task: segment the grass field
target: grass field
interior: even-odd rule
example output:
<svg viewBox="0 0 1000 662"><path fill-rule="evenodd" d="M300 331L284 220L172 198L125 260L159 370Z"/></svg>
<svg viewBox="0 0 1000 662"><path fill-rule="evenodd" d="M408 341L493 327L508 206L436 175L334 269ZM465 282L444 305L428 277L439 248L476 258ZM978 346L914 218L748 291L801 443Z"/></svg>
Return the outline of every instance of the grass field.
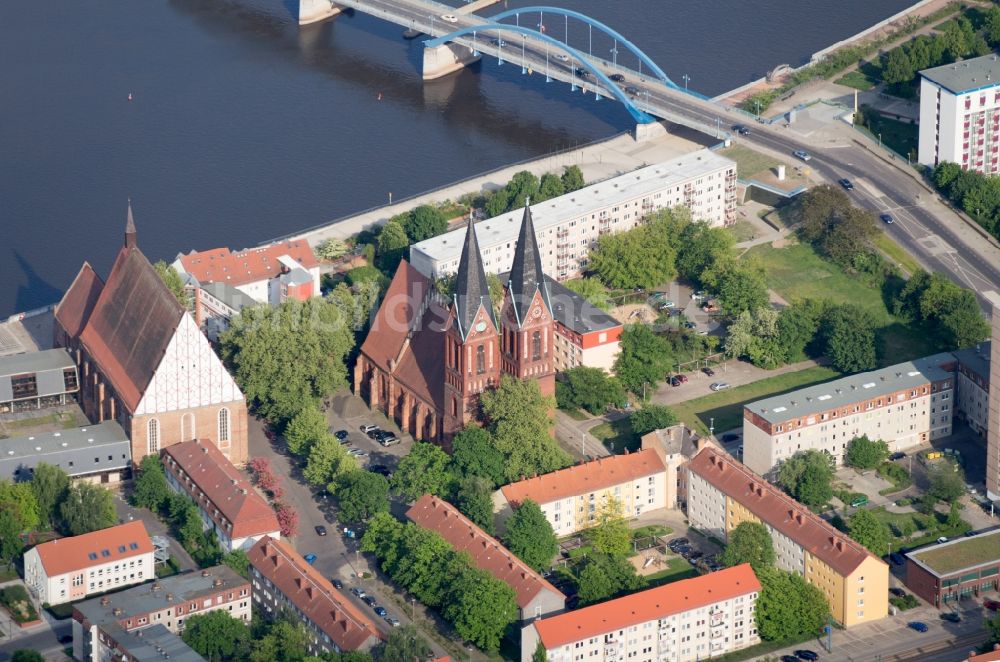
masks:
<svg viewBox="0 0 1000 662"><path fill-rule="evenodd" d="M697 576L699 574L696 569L687 562L684 558L678 557L674 557L667 561L667 568L647 576L650 587L653 587Z"/></svg>
<svg viewBox="0 0 1000 662"><path fill-rule="evenodd" d="M767 155L755 151L741 145L736 145L719 151L720 154L737 162L737 171L740 177L745 179L751 178L779 165L780 161Z"/></svg>
<svg viewBox="0 0 1000 662"><path fill-rule="evenodd" d="M758 232L757 228L751 223L749 221L741 220L726 229L734 236L736 242L739 243L750 239L755 236Z"/></svg>
<svg viewBox="0 0 1000 662"><path fill-rule="evenodd" d="M889 147L899 154L905 156L917 149L918 141L918 125L909 122L891 119L872 112L866 115L867 129L877 137L881 134L881 140L883 144Z"/></svg>
<svg viewBox="0 0 1000 662"><path fill-rule="evenodd" d="M895 263L909 275L911 275L921 268L916 259L912 256L902 247L894 241L885 233L882 232L875 236L875 246L883 252L891 261Z"/></svg>
<svg viewBox="0 0 1000 662"><path fill-rule="evenodd" d="M859 70L854 70L833 81L836 83L863 91L866 91L874 87L878 82L872 79Z"/></svg>
<svg viewBox="0 0 1000 662"><path fill-rule="evenodd" d="M743 405L748 402L794 390L840 377L840 373L830 367L816 366L799 371L787 373L763 379L753 383L708 395L670 406L682 421L702 433L708 434L710 419L714 419L714 429L719 432L741 427Z"/></svg>
<svg viewBox="0 0 1000 662"><path fill-rule="evenodd" d="M634 451L639 448L641 440L632 430L630 419L628 417L608 422L602 423L590 429L590 433L614 453L621 453L625 450Z"/></svg>

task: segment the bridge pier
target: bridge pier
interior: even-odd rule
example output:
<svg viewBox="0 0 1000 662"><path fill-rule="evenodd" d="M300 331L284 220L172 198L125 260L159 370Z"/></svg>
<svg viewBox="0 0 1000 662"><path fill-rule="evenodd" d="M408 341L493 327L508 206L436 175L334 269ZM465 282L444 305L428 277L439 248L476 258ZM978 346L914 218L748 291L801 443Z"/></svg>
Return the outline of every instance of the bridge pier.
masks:
<svg viewBox="0 0 1000 662"><path fill-rule="evenodd" d="M300 25L305 25L321 21L340 13L343 9L329 0L299 0L299 8L298 21Z"/></svg>
<svg viewBox="0 0 1000 662"><path fill-rule="evenodd" d="M459 44L450 42L439 46L425 48L423 58L423 71L422 75L424 80L431 80L440 78L463 68L467 65L479 60L481 56L474 54L474 50Z"/></svg>
<svg viewBox="0 0 1000 662"><path fill-rule="evenodd" d="M633 136L636 142L643 142L661 137L669 133L668 129L662 121L647 123L637 123Z"/></svg>

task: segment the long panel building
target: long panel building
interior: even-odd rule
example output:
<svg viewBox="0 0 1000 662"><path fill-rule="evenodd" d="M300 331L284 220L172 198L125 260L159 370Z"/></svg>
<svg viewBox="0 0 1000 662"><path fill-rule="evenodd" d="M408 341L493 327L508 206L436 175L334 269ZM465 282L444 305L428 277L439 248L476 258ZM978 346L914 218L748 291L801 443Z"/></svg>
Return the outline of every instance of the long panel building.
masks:
<svg viewBox="0 0 1000 662"><path fill-rule="evenodd" d="M681 205L690 208L694 219L707 221L715 227L734 223L737 200L736 162L705 149L609 179L537 204L532 209L544 273L561 280L578 276L586 266L590 250L601 235L626 231L636 227L643 217L654 211ZM510 271L521 223L520 209L477 223L476 228L484 267L487 273L499 274ZM436 278L457 272L467 229L462 228L415 244L410 248L410 264L425 276Z"/></svg>
<svg viewBox="0 0 1000 662"><path fill-rule="evenodd" d="M775 470L780 462L801 451L815 449L829 451L838 465L842 464L847 445L853 438L863 435L887 442L891 451L904 450L951 434L952 426L956 358L951 353L941 353L873 371L858 374L750 403L744 407L744 463L755 472L766 475Z"/></svg>
<svg viewBox="0 0 1000 662"><path fill-rule="evenodd" d="M742 522L762 523L772 536L777 567L802 575L806 581L820 589L828 601L833 618L845 628L880 619L888 614L888 566L864 547L830 525L793 499L723 452L707 446L689 464L687 515L691 526L724 540Z"/></svg>

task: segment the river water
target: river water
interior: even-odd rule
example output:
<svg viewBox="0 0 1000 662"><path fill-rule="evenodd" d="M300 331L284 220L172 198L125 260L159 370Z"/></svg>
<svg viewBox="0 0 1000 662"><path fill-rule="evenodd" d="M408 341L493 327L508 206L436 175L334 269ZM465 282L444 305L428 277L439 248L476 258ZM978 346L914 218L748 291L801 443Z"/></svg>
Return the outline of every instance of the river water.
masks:
<svg viewBox="0 0 1000 662"><path fill-rule="evenodd" d="M630 117L620 105L570 94L566 85L522 76L519 68L489 62L426 86L420 79L421 41L403 41L400 28L361 14L341 16L331 22L299 29L285 0L79 0L75 2L0 2L0 316L57 301L85 259L105 275L122 238L127 197L133 199L139 242L150 259L171 259L180 251L226 246L236 249L386 202L390 192L397 199L510 163L630 129ZM657 2L653 0L571 0L565 6L603 20L637 44L677 82L687 73L692 88L713 96L758 77L778 63L800 64L821 49L905 8L913 0L790 0ZM585 27L569 27L572 46L590 48ZM610 59L611 42L594 36L593 53ZM560 35L559 20L545 19L549 34ZM620 47L622 62L633 66Z"/></svg>

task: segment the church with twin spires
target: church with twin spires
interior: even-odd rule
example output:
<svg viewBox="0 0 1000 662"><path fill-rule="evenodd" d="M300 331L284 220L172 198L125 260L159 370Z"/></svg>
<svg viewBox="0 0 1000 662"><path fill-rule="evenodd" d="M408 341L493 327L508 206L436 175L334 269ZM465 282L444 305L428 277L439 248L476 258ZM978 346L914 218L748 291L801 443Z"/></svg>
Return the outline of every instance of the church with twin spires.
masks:
<svg viewBox="0 0 1000 662"><path fill-rule="evenodd" d="M474 223L469 222L451 301L444 300L436 291L432 281L403 260L398 267L360 351L354 374L355 393L396 421L402 430L417 439L445 442L479 416L479 394L498 385L503 375L537 381L543 395L553 395L555 386L554 336L555 324L549 284L545 277L530 208L526 206L498 320L489 290Z"/></svg>

